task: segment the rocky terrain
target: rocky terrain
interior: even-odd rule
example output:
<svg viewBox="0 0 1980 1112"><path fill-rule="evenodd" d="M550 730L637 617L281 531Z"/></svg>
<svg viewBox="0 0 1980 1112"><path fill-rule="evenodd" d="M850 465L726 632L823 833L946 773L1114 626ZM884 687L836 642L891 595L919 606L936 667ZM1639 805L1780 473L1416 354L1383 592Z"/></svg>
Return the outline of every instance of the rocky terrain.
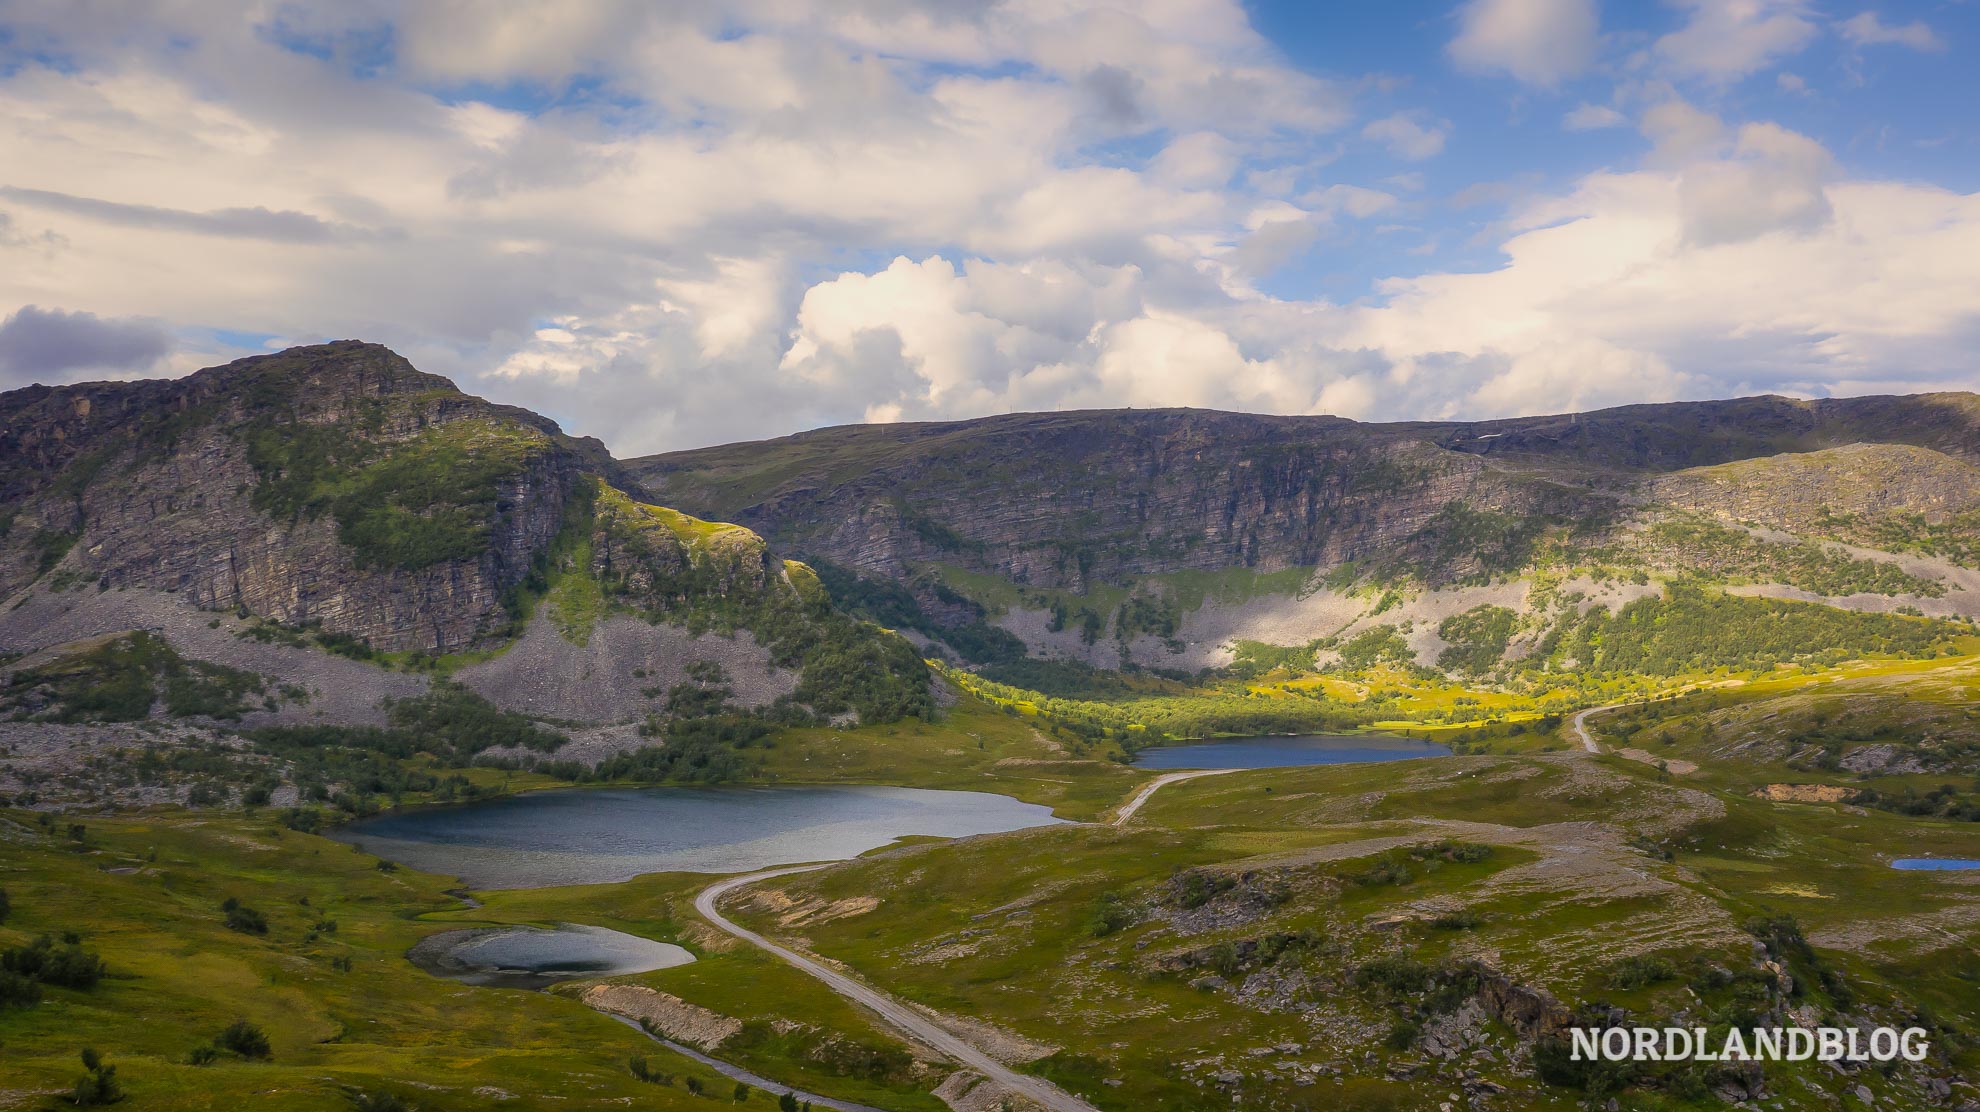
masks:
<svg viewBox="0 0 1980 1112"><path fill-rule="evenodd" d="M255 357L172 381L33 387L0 397L0 652L24 655L131 630L155 631L188 658L259 674L300 694L246 713L246 723L383 724L383 703L425 692L436 668L502 708L578 726L633 723L659 710L696 660L719 667L740 707L796 696L808 669L848 650L921 685L913 653L881 631L837 619L808 569L776 559L750 530L697 520L622 492L625 476L597 442L566 436L548 419L469 396L377 345L346 341ZM834 714L847 712L846 683L815 678L802 697ZM0 665L0 678L34 662Z"/></svg>
<svg viewBox="0 0 1980 1112"><path fill-rule="evenodd" d="M832 428L771 441L629 460L628 472L659 500L745 524L820 567L838 567L872 599L888 584L906 588L918 613L904 621L966 658L988 663L1002 647L975 632L983 622L1015 635L1029 652L1113 668L1125 661L1189 670L1228 663L1239 639L1293 646L1374 622L1401 628L1423 666L1435 666L1444 647L1431 631L1484 596L1527 617L1545 610L1562 578L1611 607L1675 578L1704 576L1752 594L1964 618L1979 615L1980 397L1953 394L1809 401L1770 397L1473 423L1362 424L1332 417L1274 417L1187 410L1022 414L961 422Z"/></svg>

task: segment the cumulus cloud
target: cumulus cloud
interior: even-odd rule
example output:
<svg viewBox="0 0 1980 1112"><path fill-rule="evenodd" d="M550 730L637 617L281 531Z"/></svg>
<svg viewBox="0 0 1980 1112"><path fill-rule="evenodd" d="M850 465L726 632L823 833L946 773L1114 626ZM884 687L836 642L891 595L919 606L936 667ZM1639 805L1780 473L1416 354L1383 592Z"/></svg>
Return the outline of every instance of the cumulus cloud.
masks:
<svg viewBox="0 0 1980 1112"><path fill-rule="evenodd" d="M119 373L149 369L172 350L171 336L156 322L138 319L105 319L88 312L70 312L27 305L0 322L0 383L16 386L34 382L50 383L73 377L79 372Z"/></svg>
<svg viewBox="0 0 1980 1112"><path fill-rule="evenodd" d="M1627 117L1612 107L1583 103L1567 113L1563 119L1563 126L1569 131L1586 131L1621 126L1627 123Z"/></svg>
<svg viewBox="0 0 1980 1112"><path fill-rule="evenodd" d="M1433 157L1442 151L1448 134L1448 125L1441 122L1430 122L1413 113L1397 113L1371 122L1362 129L1362 136L1381 143L1396 157L1412 161L1419 161Z"/></svg>
<svg viewBox="0 0 1980 1112"><path fill-rule="evenodd" d="M1883 45L1900 45L1923 51L1939 51L1945 48L1944 42L1931 27L1919 20L1901 24L1885 24L1875 11L1865 11L1837 24L1837 30L1845 40L1856 46Z"/></svg>
<svg viewBox="0 0 1980 1112"><path fill-rule="evenodd" d="M1676 0L1677 5L1690 10L1685 26L1658 39L1654 47L1659 58L1676 74L1724 84L1740 79L1806 47L1820 31L1805 0Z"/></svg>
<svg viewBox="0 0 1980 1112"><path fill-rule="evenodd" d="M1459 65L1474 70L1503 72L1524 83L1550 87L1586 71L1595 58L1599 23L1594 0L1470 0L1459 12L1460 33L1448 45L1448 52Z"/></svg>
<svg viewBox="0 0 1980 1112"><path fill-rule="evenodd" d="M1766 389L1812 392L1968 382L1980 216L1974 196L1854 175L1811 137L1736 115L1712 85L1789 51L1807 11L1782 0L1683 5L1680 37L1707 23L1748 41L1717 54L1684 41L1646 49L1648 72L1612 103L1568 111L1564 127L1615 127L1626 110L1644 135L1641 163L1554 186L1509 168L1484 185L1415 170L1378 181L1338 154L1426 159L1441 152L1451 126L1403 84L1381 83L1382 109L1357 116L1349 83L1300 72L1256 33L1237 0L1103 7L1072 3L740 0L719 10L621 0L453 7L356 0L347 5L279 6L258 25L198 4L157 6L141 19L105 20L80 3L12 6L11 31L38 52L0 74L0 305L25 306L0 331L6 380L175 371L237 355L173 344L217 329L296 340L363 335L499 399L540 409L630 455L853 421L964 417L1010 409L1187 404L1372 418L1482 415ZM1591 4L1477 2L1462 9L1452 60L1544 87L1588 70L1599 34ZM1406 255L1348 260L1398 275L1338 301L1272 295L1336 264L1330 253L1408 226L1410 243L1465 241L1489 255L1457 274Z"/></svg>

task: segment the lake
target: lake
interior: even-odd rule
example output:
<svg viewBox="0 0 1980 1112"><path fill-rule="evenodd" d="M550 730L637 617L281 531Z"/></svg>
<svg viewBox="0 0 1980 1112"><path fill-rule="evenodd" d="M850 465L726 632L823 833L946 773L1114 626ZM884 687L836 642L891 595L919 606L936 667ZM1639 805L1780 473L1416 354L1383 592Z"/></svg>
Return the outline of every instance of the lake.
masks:
<svg viewBox="0 0 1980 1112"><path fill-rule="evenodd" d="M1403 760L1451 755L1449 747L1424 740L1385 735L1295 735L1240 738L1142 749L1134 763L1138 768L1167 769L1269 768Z"/></svg>
<svg viewBox="0 0 1980 1112"><path fill-rule="evenodd" d="M561 980L623 975L673 967L695 961L693 955L681 947L599 927L569 924L553 929L520 926L444 931L421 940L406 955L413 964L432 974L474 985L539 989Z"/></svg>
<svg viewBox="0 0 1980 1112"><path fill-rule="evenodd" d="M1892 868L1904 870L1946 871L1980 869L1980 859L1901 858L1891 861Z"/></svg>
<svg viewBox="0 0 1980 1112"><path fill-rule="evenodd" d="M462 879L471 888L490 889L617 883L644 874L669 871L731 873L795 863L852 858L906 836L962 837L1061 823L1047 807L987 793L872 786L808 786L565 790L532 793L465 805L395 812L336 828L330 836L402 865Z"/></svg>

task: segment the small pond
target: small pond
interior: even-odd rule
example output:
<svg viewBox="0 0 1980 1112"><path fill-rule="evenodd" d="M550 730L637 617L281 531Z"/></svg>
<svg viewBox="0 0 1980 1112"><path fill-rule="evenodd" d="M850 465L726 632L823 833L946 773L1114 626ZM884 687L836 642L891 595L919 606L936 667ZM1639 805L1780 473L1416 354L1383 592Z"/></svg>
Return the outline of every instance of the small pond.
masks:
<svg viewBox="0 0 1980 1112"><path fill-rule="evenodd" d="M1903 870L1947 871L1980 869L1980 859L1938 858L1901 858L1891 861L1892 868Z"/></svg>
<svg viewBox="0 0 1980 1112"><path fill-rule="evenodd" d="M987 793L887 787L834 785L714 788L581 789L540 792L464 805L390 813L338 828L331 836L398 863L437 874L460 877L471 889L492 889L611 883L654 872L741 872L786 864L851 858L908 836L963 837L1061 823L1047 807Z"/></svg>
<svg viewBox="0 0 1980 1112"><path fill-rule="evenodd" d="M1151 769L1197 769L1290 767L1390 761L1451 755L1451 750L1442 744L1405 737L1372 734L1351 736L1323 735L1265 736L1229 739L1144 749L1136 756L1135 766Z"/></svg>
<svg viewBox="0 0 1980 1112"><path fill-rule="evenodd" d="M538 989L565 979L623 975L682 965L696 960L685 948L599 927L567 924L554 929L522 926L445 931L420 940L406 955L416 966L435 975L474 985Z"/></svg>

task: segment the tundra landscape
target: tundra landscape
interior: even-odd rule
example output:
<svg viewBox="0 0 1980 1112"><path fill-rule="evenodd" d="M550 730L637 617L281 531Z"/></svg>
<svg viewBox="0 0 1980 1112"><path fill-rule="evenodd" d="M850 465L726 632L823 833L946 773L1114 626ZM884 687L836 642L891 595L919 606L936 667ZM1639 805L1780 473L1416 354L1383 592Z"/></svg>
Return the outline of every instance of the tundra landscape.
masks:
<svg viewBox="0 0 1980 1112"><path fill-rule="evenodd" d="M1479 423L1383 425L1186 410L1076 413L833 429L761 444L619 461L530 412L483 403L377 345L342 342L250 358L174 381L36 388L6 394L1 790L7 799L6 1050L17 1093L63 1090L88 1044L134 1095L314 1108L327 1098L462 1109L495 1101L692 1106L743 1091L877 1108L1566 1107L1621 1094L1639 1107L1877 1099L1904 1106L1972 1100L1980 874L1891 868L1893 859L1980 857L1979 398L1971 395L1689 403ZM1578 1063L1565 1050L1569 1028L1627 1023L1727 1029L1770 1024L1925 1027L1931 1056L1876 1070L1815 1063ZM414 961L431 935L572 924L679 947L687 960L623 973L580 954L498 966L541 983L437 980L478 966ZM1194 773L1142 767L1196 739L1292 735L1408 747L1248 768L1207 745ZM813 822L807 792L873 784L1038 805L1008 814L856 797ZM421 829L420 818L534 801L473 828ZM707 837L631 846L626 828L673 822ZM586 792L610 817L560 842ZM880 816L869 842L831 840L852 815Z"/></svg>
<svg viewBox="0 0 1980 1112"><path fill-rule="evenodd" d="M1963 0L1423 0L832 0L0 0L0 1110L392 1112L769 1109L779 1112L1980 1112L1980 132L1980 15Z"/></svg>

